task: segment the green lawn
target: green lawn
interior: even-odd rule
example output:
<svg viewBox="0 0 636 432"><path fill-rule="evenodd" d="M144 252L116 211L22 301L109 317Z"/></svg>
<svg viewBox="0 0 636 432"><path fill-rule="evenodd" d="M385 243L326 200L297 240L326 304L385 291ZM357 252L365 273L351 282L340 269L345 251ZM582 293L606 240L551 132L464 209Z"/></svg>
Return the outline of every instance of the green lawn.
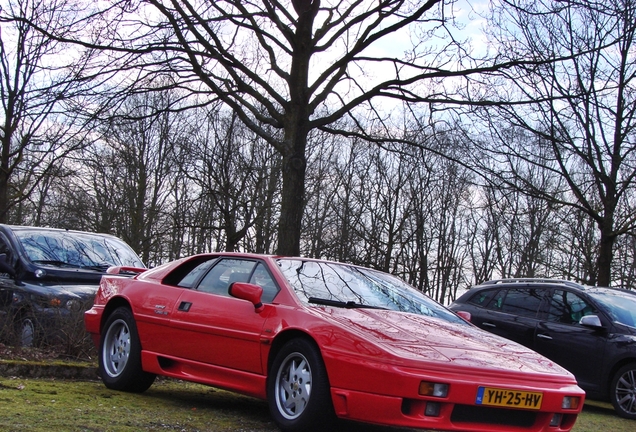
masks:
<svg viewBox="0 0 636 432"><path fill-rule="evenodd" d="M0 430L9 432L94 431L122 432L154 430L188 432L203 431L252 432L273 432L279 430L271 422L266 402L205 386L177 381L160 379L143 395L118 392L105 388L101 382L40 379L23 379L0 377L0 404L2 411L0 418ZM616 416L608 403L588 402L574 429L575 432L633 432L636 428L636 421L622 419ZM351 425L346 431L385 432L393 429Z"/></svg>

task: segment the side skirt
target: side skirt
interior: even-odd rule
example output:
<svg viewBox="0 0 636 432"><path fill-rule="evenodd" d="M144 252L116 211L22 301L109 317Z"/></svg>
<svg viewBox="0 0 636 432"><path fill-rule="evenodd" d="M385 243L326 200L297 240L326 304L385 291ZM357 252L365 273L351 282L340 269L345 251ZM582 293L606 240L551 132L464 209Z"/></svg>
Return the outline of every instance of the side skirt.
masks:
<svg viewBox="0 0 636 432"><path fill-rule="evenodd" d="M239 393L261 399L266 399L266 376L252 373L174 357L170 357L147 351L142 351L141 356L143 370L155 374L203 384Z"/></svg>

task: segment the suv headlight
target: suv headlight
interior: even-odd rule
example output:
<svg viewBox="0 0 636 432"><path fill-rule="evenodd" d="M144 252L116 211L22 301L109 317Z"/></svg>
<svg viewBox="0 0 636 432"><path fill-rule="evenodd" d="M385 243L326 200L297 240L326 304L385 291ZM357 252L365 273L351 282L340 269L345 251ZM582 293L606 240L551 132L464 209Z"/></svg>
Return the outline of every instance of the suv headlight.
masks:
<svg viewBox="0 0 636 432"><path fill-rule="evenodd" d="M58 308L62 306L63 302L60 298L56 297L49 297L32 294L24 295L18 294L17 296L14 292L14 303L24 303L36 305L42 308Z"/></svg>

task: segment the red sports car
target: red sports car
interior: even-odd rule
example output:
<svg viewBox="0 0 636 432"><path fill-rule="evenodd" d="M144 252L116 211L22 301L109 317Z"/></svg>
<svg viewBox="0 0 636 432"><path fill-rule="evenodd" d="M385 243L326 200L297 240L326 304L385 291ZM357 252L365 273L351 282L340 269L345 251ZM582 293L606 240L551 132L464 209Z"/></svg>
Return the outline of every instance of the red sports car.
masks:
<svg viewBox="0 0 636 432"><path fill-rule="evenodd" d="M396 277L362 267L312 259L223 253L198 255L178 260L128 278L112 274L103 277L93 308L85 313L86 327L98 347L100 375L108 388L143 393L159 375L211 385L268 400L273 419L283 431L327 430L339 418L378 424L416 428L471 431L570 431L586 397L570 373L533 351L478 329Z"/></svg>

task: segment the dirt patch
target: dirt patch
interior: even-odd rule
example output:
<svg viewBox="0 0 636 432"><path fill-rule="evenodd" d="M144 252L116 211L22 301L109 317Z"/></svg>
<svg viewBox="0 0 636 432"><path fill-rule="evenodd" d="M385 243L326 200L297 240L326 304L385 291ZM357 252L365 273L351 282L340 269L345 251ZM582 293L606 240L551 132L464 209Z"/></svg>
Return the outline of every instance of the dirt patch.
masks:
<svg viewBox="0 0 636 432"><path fill-rule="evenodd" d="M0 376L35 378L73 379L90 380L94 380L98 379L97 363L90 359L70 359L54 349L23 348L7 346L0 344Z"/></svg>
<svg viewBox="0 0 636 432"><path fill-rule="evenodd" d="M62 359L62 355L60 350L53 349L27 348L8 346L0 343L0 359L5 360L37 361L53 360L58 359Z"/></svg>

